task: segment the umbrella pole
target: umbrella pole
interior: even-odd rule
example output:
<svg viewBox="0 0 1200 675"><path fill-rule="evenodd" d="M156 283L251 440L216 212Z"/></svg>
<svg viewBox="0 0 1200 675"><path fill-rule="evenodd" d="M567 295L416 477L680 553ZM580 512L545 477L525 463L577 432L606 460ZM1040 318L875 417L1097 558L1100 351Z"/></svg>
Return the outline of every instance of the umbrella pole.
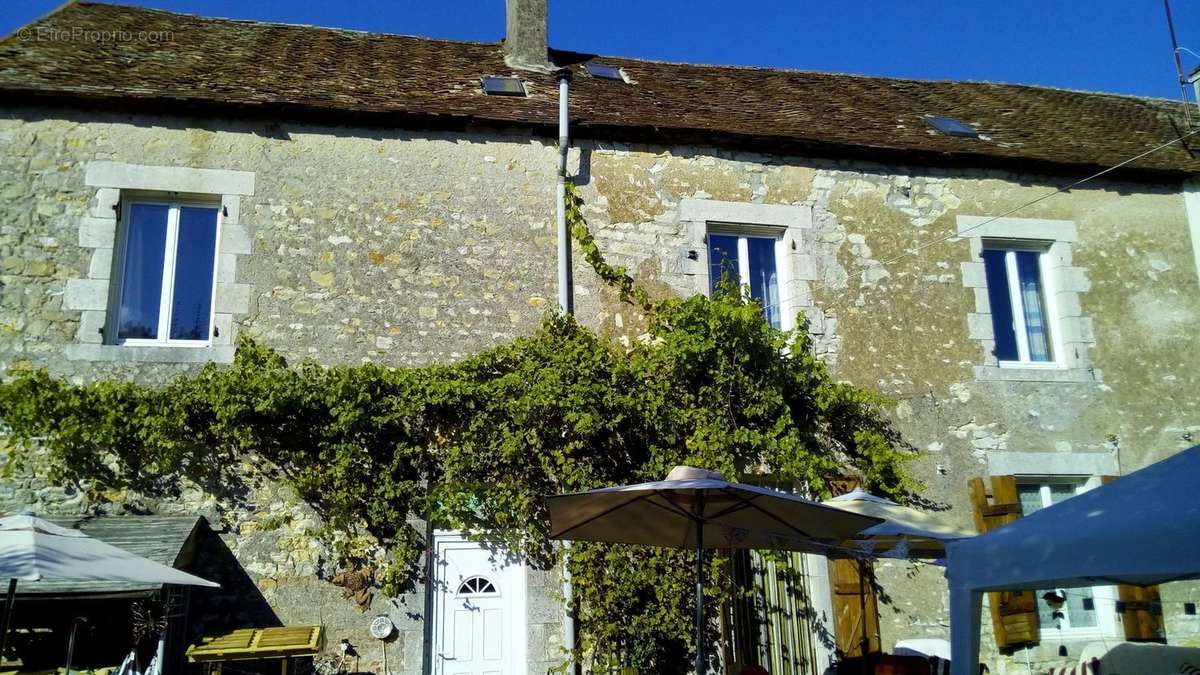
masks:
<svg viewBox="0 0 1200 675"><path fill-rule="evenodd" d="M869 671L868 656L870 644L870 638L868 634L867 604L865 583L866 571L866 564L865 559L860 558L858 562L859 570L859 582L860 607L862 635L860 645L862 664L862 672L866 675Z"/></svg>
<svg viewBox="0 0 1200 675"><path fill-rule="evenodd" d="M696 521L697 533L696 566L696 620L697 652L695 670L697 675L705 675L707 668L705 649L704 602L703 591L703 523L700 519Z"/></svg>
<svg viewBox="0 0 1200 675"><path fill-rule="evenodd" d="M69 636L65 670L65 675L71 675L75 644L77 631L81 618L76 616L72 623L71 630Z"/></svg>
<svg viewBox="0 0 1200 675"><path fill-rule="evenodd" d="M17 578L12 578L9 582L5 603L2 627L0 627L0 660L3 660L7 647L7 640L11 624L17 584Z"/></svg>

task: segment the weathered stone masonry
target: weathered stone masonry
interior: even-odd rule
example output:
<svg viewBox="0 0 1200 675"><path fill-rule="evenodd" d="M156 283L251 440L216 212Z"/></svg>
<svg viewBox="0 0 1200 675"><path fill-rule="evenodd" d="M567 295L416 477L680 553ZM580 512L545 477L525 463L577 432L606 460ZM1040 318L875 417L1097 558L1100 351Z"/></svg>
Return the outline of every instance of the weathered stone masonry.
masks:
<svg viewBox="0 0 1200 675"><path fill-rule="evenodd" d="M532 330L553 299L553 148L539 142L482 134L473 139L361 129L290 127L285 138L268 138L261 125L99 116L84 123L67 114L43 111L0 121L4 294L0 303L5 371L44 366L76 381L114 376L159 383L196 366L196 354L222 362L233 354L224 347L243 329L294 359L312 358L324 363L374 361L402 365L457 358ZM223 227L216 310L233 321L212 349L137 349L100 345L93 335L105 317L93 317L107 291L103 266L93 263L112 244L112 187L89 185L89 177L114 167L145 174L173 174L172 167L242 173L246 183ZM100 507L87 503L83 494L27 476L0 487L5 505L53 513L119 508L129 501L157 510L205 513L219 529L283 622L326 624L331 636L369 645L368 620L339 588L316 579L323 553L303 533L313 527L312 514L275 486L262 484L246 509L234 509L199 491L188 492L179 503L155 504L133 495L109 494L118 504ZM541 673L560 662L561 627L555 574L530 572L528 611L530 673ZM422 658L422 589L393 603L377 598L370 612L388 612L402 632L390 647L393 669L418 673ZM371 667L378 650L365 651L362 667Z"/></svg>
<svg viewBox="0 0 1200 675"><path fill-rule="evenodd" d="M1052 474L1074 465L1116 467L1122 474L1190 445L1200 428L1200 350L1194 330L1200 311L1200 291L1180 186L1101 182L1040 203L1012 217L1032 228L1053 220L1075 236L1059 248L1064 271L1059 315L1073 327L1069 342L1082 348L1065 376L1027 373L1001 380L988 360L989 330L977 283L977 246L960 223L1002 213L1059 184L1056 178L991 171L892 166L739 153L700 147L644 147L582 141L571 156L590 224L610 261L626 265L656 293L694 294L708 288L704 229L708 221L784 228L789 310L804 310L820 350L843 378L878 388L898 401L893 416L910 441L926 450L917 467L929 496L967 523L966 480L1017 465ZM223 275L217 301L228 316L230 338L243 330L293 358L327 363L373 361L397 366L455 359L531 330L554 303L554 147L547 141L504 130L451 134L251 121L95 114L50 108L11 107L0 123L0 357L6 372L43 367L76 380L118 376L159 383L196 365L95 354L96 305L80 289L103 278L105 237L96 221L111 213L112 188L87 179L110 164L247 172L254 187L237 195L234 221L245 238L221 246ZM314 577L321 554L302 534L313 516L268 484L247 509L233 511L198 491L162 508L207 512L285 622L326 622L333 636L366 642L366 620L340 590ZM937 571L884 562L881 580L897 604L884 608L885 638L947 635L946 603ZM553 574L530 574L530 673L556 663L560 629ZM599 287L590 271L576 265L577 313L582 320L618 336L637 334L641 317ZM81 497L27 477L3 486L6 505L73 511L94 508ZM378 598L371 611L388 611L403 631L392 656L417 673L421 650L419 594L393 606ZM1172 638L1200 633L1196 619L1168 610L1168 631ZM910 247L945 238L916 255L900 257Z"/></svg>

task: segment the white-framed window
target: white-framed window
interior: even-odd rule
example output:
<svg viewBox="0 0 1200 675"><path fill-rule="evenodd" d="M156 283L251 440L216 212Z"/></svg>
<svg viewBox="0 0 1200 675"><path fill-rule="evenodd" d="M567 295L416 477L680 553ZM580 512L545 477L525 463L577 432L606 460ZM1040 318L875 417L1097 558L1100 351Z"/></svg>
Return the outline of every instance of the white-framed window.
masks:
<svg viewBox="0 0 1200 675"><path fill-rule="evenodd" d="M995 343L995 354L1001 367L1059 367L1059 349L1056 343L1059 328L1054 325L1056 314L1054 290L1051 286L1051 276L1044 272L1048 267L1048 246L1025 242L984 241L982 254Z"/></svg>
<svg viewBox="0 0 1200 675"><path fill-rule="evenodd" d="M760 304L770 324L777 329L782 327L783 313L781 303L781 292L780 261L783 257L782 236L761 232L750 233L733 229L717 228L708 230L707 238L709 269L709 291L714 293L723 280L731 281L743 288L748 288L749 296Z"/></svg>
<svg viewBox="0 0 1200 675"><path fill-rule="evenodd" d="M106 336L111 344L136 345L209 346L213 336L217 254L222 216L219 203L129 197L122 203Z"/></svg>
<svg viewBox="0 0 1200 675"><path fill-rule="evenodd" d="M1117 594L1113 585L1075 588L1039 589L1035 591L1042 640L1089 638L1117 634L1115 599ZM1017 488L1023 515L1027 515L1067 499L1090 489L1088 480L1070 477L1027 478L1023 477L1018 480ZM1061 608L1053 608L1044 597L1046 593L1055 591L1066 599Z"/></svg>

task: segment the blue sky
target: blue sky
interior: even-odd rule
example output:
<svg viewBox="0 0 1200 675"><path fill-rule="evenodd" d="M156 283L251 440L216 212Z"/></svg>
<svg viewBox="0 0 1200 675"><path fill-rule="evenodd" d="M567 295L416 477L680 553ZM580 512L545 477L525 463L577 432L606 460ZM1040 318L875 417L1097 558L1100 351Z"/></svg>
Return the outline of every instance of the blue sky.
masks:
<svg viewBox="0 0 1200 675"><path fill-rule="evenodd" d="M916 78L990 80L1175 98L1179 95L1161 0L828 0L819 3L800 0L761 0L753 3L724 0L550 0L552 46L588 52L678 61L769 66ZM364 30L494 42L503 36L504 0L344 0L339 2L287 0L126 0L127 3L205 15L333 26ZM6 33L61 4L56 0L0 0L0 33ZM1172 0L1180 43L1200 54L1200 0ZM1187 71L1200 64L1198 57L1184 54Z"/></svg>

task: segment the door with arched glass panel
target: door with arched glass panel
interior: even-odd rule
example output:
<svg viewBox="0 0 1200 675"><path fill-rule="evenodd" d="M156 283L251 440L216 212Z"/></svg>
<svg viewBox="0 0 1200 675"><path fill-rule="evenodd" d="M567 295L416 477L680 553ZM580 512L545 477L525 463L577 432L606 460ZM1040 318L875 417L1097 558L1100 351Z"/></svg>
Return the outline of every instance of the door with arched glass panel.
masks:
<svg viewBox="0 0 1200 675"><path fill-rule="evenodd" d="M436 675L514 675L525 672L524 566L512 561L503 553L453 535L438 536L437 553L438 576L435 600L435 658L434 671Z"/></svg>

